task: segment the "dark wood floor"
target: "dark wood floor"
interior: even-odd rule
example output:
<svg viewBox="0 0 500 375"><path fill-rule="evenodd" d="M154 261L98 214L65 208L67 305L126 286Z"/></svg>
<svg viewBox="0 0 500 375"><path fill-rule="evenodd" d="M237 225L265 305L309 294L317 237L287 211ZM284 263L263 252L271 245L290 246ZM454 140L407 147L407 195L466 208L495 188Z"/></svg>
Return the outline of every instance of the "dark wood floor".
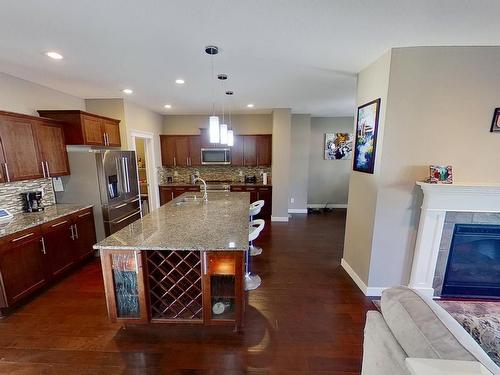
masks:
<svg viewBox="0 0 500 375"><path fill-rule="evenodd" d="M259 289L250 293L244 332L235 334L230 328L152 325L123 328L107 320L99 262L93 262L45 292L7 318L0 321L0 374L207 374L357 374L361 371L362 337L366 310L373 308L371 302L364 297L340 266L344 233L345 211L339 210L326 215L295 215L288 224L274 223L266 229L257 242L265 250L261 256L254 258L254 269L262 276L263 284Z"/></svg>

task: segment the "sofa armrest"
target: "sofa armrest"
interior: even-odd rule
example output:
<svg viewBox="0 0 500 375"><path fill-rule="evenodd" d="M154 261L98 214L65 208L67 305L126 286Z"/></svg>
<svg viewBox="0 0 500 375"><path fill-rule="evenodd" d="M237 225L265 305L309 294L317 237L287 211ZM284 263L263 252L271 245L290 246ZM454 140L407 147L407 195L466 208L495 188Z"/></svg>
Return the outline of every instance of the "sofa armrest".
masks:
<svg viewBox="0 0 500 375"><path fill-rule="evenodd" d="M362 375L384 375L388 374L399 375L408 375L409 373L405 364L406 354L398 343L386 323L382 315L377 311L368 311L364 333L363 354Z"/></svg>

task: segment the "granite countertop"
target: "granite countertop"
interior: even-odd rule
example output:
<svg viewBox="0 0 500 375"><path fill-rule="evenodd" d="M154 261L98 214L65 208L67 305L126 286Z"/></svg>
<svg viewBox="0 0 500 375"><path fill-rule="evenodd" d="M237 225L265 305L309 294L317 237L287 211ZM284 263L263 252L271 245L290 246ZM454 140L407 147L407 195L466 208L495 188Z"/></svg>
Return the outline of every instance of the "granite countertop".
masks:
<svg viewBox="0 0 500 375"><path fill-rule="evenodd" d="M199 193L185 193L117 232L108 237L94 246L95 249L112 250L120 249L131 250L190 250L199 251L216 250L239 251L246 250L248 246L249 220L248 216L250 199L250 193L208 192L208 204L203 202L198 203L176 204L186 197L197 196L201 201L203 194Z"/></svg>
<svg viewBox="0 0 500 375"><path fill-rule="evenodd" d="M56 204L45 207L45 210L41 212L31 213L22 213L14 214L14 218L7 224L0 225L0 237L2 237L27 229L38 226L61 217L75 213L84 209L92 207L92 205L62 204Z"/></svg>

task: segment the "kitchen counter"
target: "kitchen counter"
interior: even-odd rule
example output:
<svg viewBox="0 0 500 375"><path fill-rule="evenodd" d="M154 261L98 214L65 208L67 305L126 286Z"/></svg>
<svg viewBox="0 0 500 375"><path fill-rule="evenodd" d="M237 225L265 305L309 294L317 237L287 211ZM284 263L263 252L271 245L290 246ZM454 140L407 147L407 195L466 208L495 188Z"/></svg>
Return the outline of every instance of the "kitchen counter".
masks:
<svg viewBox="0 0 500 375"><path fill-rule="evenodd" d="M248 216L250 193L208 192L208 203L178 203L186 196L197 196L201 201L203 193L187 193L178 197L93 246L95 249L106 250L159 250L224 251L245 251L248 247Z"/></svg>
<svg viewBox="0 0 500 375"><path fill-rule="evenodd" d="M72 214L87 208L93 207L90 205L61 204L56 204L45 207L45 210L41 212L31 213L22 213L14 214L14 218L7 224L0 225L0 237L2 237L18 232L41 225L64 216Z"/></svg>

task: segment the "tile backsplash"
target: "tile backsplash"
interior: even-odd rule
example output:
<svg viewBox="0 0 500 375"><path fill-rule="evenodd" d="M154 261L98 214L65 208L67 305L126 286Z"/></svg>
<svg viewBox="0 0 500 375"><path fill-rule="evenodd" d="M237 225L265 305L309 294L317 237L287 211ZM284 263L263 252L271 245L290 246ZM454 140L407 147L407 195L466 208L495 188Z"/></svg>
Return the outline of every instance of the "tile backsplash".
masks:
<svg viewBox="0 0 500 375"><path fill-rule="evenodd" d="M267 172L269 184L271 184L271 167L254 167L232 166L201 166L197 167L159 167L158 171L160 183L167 183L167 176L173 176L173 182L180 183L190 183L190 176L197 171L199 172L201 178L210 181L224 181L241 182L245 175L256 176L258 182L262 182L261 172ZM241 170L242 176L239 175Z"/></svg>
<svg viewBox="0 0 500 375"><path fill-rule="evenodd" d="M55 203L55 195L54 193L51 179L38 179L36 180L30 180L6 183L0 183L0 207L9 210L12 214L23 212L23 202L20 193L30 191L35 191L41 189L43 190L43 198L42 202L46 207Z"/></svg>

